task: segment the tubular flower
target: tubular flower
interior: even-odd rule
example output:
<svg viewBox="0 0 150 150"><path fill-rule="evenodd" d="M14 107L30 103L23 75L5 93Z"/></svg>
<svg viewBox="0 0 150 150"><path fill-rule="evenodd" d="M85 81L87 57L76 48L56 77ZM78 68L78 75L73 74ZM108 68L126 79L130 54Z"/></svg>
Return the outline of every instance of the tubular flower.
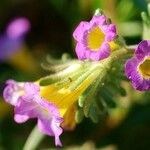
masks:
<svg viewBox="0 0 150 150"><path fill-rule="evenodd" d="M145 90L149 90L150 88L150 41L146 40L140 42L136 50L135 51L135 56L127 61L125 67L125 72L127 76L132 82L133 87L137 90L143 91Z"/></svg>
<svg viewBox="0 0 150 150"><path fill-rule="evenodd" d="M52 84L45 86L39 86L39 85L38 81L34 83L28 82L23 83L23 82L20 83L13 80L9 80L7 81L7 85L4 90L3 95L4 98L6 102L14 106L15 107L14 111L15 113L14 118L17 123L22 123L28 120L28 119L37 118L38 122L38 126L41 131L42 132L50 136L55 136L55 144L61 146L61 143L59 137L61 135L62 131L61 124L64 128L72 130L75 126L75 104L78 99L78 98L93 81L97 78L98 74L91 74L83 81L76 86L72 86L71 82L66 86L61 87L54 85L56 84Z"/></svg>
<svg viewBox="0 0 150 150"><path fill-rule="evenodd" d="M68 66L64 69L57 72L48 76L44 77L33 83L31 82L16 82L13 80L8 80L7 85L4 90L3 95L6 102L14 106L15 113L14 118L16 122L21 123L33 118L37 118L38 122L38 127L43 133L51 136L55 136L55 144L62 146L59 137L62 132L62 128L72 130L75 126L75 122L76 106L79 96L82 95L85 90L94 82L99 83L103 78L107 71L103 69L107 66L107 70L109 67L110 60L105 60L101 62L96 62L86 61L88 62L75 61L74 64Z"/></svg>
<svg viewBox="0 0 150 150"><path fill-rule="evenodd" d="M90 22L83 21L78 25L73 34L74 39L77 41L76 49L76 53L79 59L83 60L84 59L89 59L98 61L99 60L106 58L110 55L110 51L114 49L113 48L115 44L113 41L115 40L117 36L116 29L115 25L113 24L108 23L108 20L105 15L94 15Z"/></svg>
<svg viewBox="0 0 150 150"><path fill-rule="evenodd" d="M14 118L17 123L22 123L27 121L28 119L33 118L37 118L38 120L38 126L41 131L42 132L50 136L55 136L55 145L59 145L60 146L62 145L60 140L59 137L61 135L62 131L60 124L61 124L63 120L60 116L59 110L58 110L56 106L42 98L39 94L40 90L40 87L37 85L33 83L28 82L24 83L18 83L12 80L9 80L8 79L6 88L4 89L4 93L3 93L5 101L15 106L14 112L15 112Z"/></svg>

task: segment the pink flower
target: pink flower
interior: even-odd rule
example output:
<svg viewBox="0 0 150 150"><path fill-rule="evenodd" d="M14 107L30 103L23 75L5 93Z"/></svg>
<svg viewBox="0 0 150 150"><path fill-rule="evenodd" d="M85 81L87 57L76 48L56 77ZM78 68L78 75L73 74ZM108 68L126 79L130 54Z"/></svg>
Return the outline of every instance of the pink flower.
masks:
<svg viewBox="0 0 150 150"><path fill-rule="evenodd" d="M33 83L28 82L22 83L18 83L13 80L9 80L8 79L6 89L5 87L3 95L5 100L5 101L11 104L15 107L14 111L15 113L14 118L17 123L23 123L27 121L28 119L37 118L37 121L38 127L42 133L46 134L50 136L54 136L55 138L55 145L59 145L60 146L62 145L60 140L59 137L60 136L62 132L62 127L61 129L60 125L63 121L63 120L60 116L59 112L55 105L54 105L41 97L40 97L39 93L40 91L40 87L37 85Z"/></svg>
<svg viewBox="0 0 150 150"><path fill-rule="evenodd" d="M98 61L99 60L106 58L110 55L110 49L111 51L110 45L111 47L111 42L117 37L115 24L112 24L108 23L106 16L102 15L94 15L90 22L87 22L83 21L78 25L73 34L74 39L77 41L76 49L76 53L79 59L83 60L84 59L89 59Z"/></svg>

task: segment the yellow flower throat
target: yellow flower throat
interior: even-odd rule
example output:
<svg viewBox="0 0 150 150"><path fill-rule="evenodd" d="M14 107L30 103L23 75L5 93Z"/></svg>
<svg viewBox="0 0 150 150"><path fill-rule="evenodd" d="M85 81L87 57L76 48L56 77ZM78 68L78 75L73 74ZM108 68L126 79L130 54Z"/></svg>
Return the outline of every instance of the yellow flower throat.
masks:
<svg viewBox="0 0 150 150"><path fill-rule="evenodd" d="M87 42L89 49L91 49L93 51L98 51L101 45L104 40L105 35L104 34L99 27L94 27L88 34L87 38Z"/></svg>
<svg viewBox="0 0 150 150"><path fill-rule="evenodd" d="M143 63L141 63L138 67L138 71L141 73L139 74L143 74L141 75L146 79L150 79L150 57L149 57L145 59Z"/></svg>
<svg viewBox="0 0 150 150"><path fill-rule="evenodd" d="M96 52L97 51L99 51L99 49L104 41L105 37L105 35L102 31L102 30L97 26L95 27L88 33L87 38L87 44L89 49ZM113 41L108 42L109 45L111 50L114 50L118 48L119 46Z"/></svg>

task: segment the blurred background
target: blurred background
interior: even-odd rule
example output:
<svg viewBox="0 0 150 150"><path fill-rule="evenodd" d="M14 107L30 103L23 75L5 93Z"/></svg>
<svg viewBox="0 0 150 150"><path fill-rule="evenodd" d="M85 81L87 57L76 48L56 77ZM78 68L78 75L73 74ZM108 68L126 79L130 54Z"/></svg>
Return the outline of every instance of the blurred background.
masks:
<svg viewBox="0 0 150 150"><path fill-rule="evenodd" d="M4 84L7 79L14 79L18 81L33 81L46 74L46 72L41 69L41 63L45 61L46 55L49 54L55 58L60 58L63 53L69 53L72 57L76 57L74 50L75 45L72 36L74 30L81 20L90 20L96 8L102 9L107 16L117 25L117 32L125 38L127 44L136 44L141 40L143 28L142 24L141 13L143 11L147 11L147 6L148 0L42 0L0 0L0 79L0 150L21 150L25 141L36 122L33 120L20 125L15 123L13 119L13 109L5 103L3 102L2 93L5 84ZM135 92L128 83L122 83L127 90L128 96L123 97L116 96L118 107L109 111L110 115L106 118L101 118L97 125L88 119L84 119L82 123L78 124L74 131L65 131L61 138L65 149L79 149L92 150L96 149L105 150L146 150L150 149L150 96L149 92L143 93ZM26 31L17 31L14 33L10 33L9 30L10 25L20 18L25 19L27 24ZM40 145L38 149L45 149L51 147L55 148L51 137L46 137Z"/></svg>

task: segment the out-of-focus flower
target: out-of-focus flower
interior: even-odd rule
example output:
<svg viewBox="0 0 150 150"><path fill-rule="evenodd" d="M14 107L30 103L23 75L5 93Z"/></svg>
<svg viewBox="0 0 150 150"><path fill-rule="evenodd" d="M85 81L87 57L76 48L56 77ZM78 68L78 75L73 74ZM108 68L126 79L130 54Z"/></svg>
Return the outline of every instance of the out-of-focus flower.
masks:
<svg viewBox="0 0 150 150"><path fill-rule="evenodd" d="M3 61L7 59L12 55L18 51L21 47L24 41L25 35L29 30L30 29L30 25L29 21L25 18L20 18L16 19L11 22L10 23L6 29L5 33L0 36L0 61Z"/></svg>
<svg viewBox="0 0 150 150"><path fill-rule="evenodd" d="M60 124L61 124L63 120L60 116L59 110L58 109L55 105L50 102L49 102L41 97L39 91L40 93L40 87L37 85L36 84L27 82L23 83L18 83L12 80L8 80L7 83L7 85L4 91L4 97L6 101L14 106L15 106L15 114L14 118L16 122L21 123L25 122L26 121L31 118L37 118L38 120L38 126L41 131L45 134L49 135L50 136L55 136L55 145L59 145L60 146L62 145L60 140L59 137L61 135L62 131Z"/></svg>
<svg viewBox="0 0 150 150"><path fill-rule="evenodd" d="M29 30L30 29L30 25L29 21L25 18L19 18L14 20L8 25L7 29L6 34L7 32L8 37L12 38L16 38L24 36Z"/></svg>
<svg viewBox="0 0 150 150"><path fill-rule="evenodd" d="M89 59L98 61L99 60L106 58L110 55L111 50L113 50L115 46L114 40L115 40L117 36L116 29L115 25L110 23L105 15L101 15L97 14L99 15L94 15L90 22L83 21L78 25L73 34L74 39L77 41L76 49L76 53L79 59L83 60L84 59Z"/></svg>
<svg viewBox="0 0 150 150"><path fill-rule="evenodd" d="M150 41L146 40L140 42L136 50L135 51L135 56L127 61L125 67L125 72L127 76L131 81L133 86L136 90L144 91L145 90L149 90L150 88Z"/></svg>
<svg viewBox="0 0 150 150"><path fill-rule="evenodd" d="M25 36L28 32L30 29L30 24L29 20L23 17L21 17L11 21L6 28L6 31L2 34L0 36L0 62L4 62L4 61L9 63L16 68L21 70L30 74L34 72L35 73L39 72L38 71L38 67L36 59L35 59L25 45Z"/></svg>

